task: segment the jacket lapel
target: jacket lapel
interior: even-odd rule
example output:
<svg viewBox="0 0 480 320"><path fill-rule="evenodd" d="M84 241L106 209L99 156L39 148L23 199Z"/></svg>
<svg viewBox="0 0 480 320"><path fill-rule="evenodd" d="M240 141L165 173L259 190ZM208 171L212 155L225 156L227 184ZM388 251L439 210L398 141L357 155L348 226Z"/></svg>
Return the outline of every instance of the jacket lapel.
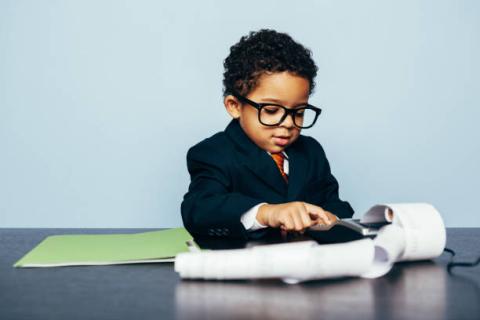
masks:
<svg viewBox="0 0 480 320"><path fill-rule="evenodd" d="M288 156L289 160L289 175L288 184L287 201L294 201L302 190L302 188L305 184L307 179L307 167L308 163L304 153L301 149L300 151L298 147L295 143L285 150Z"/></svg>
<svg viewBox="0 0 480 320"><path fill-rule="evenodd" d="M257 176L261 180L281 194L286 196L287 190L287 185L283 179L274 161L268 153L260 148L245 134L238 121L234 119L230 122L225 131L227 135L236 145L238 150L240 151L238 161L245 167Z"/></svg>

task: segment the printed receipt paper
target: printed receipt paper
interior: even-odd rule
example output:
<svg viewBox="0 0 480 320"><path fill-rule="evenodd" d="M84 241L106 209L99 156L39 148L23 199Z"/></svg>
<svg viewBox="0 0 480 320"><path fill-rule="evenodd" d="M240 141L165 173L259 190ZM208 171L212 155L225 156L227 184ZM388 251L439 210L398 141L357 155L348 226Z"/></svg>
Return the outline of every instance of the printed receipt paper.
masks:
<svg viewBox="0 0 480 320"><path fill-rule="evenodd" d="M395 262L431 259L440 255L443 251L446 241L446 234L443 221L439 213L432 205L424 203L405 203L401 204L383 204L372 207L362 218L360 222L381 222L386 221L390 223L381 228L375 239L366 239L337 244L320 245L313 241L266 245L243 249L190 252L177 254L175 261L175 269L182 278L205 279L247 279L280 278L289 283L318 279L334 278L348 276L358 276L366 278L377 278L389 272Z"/></svg>

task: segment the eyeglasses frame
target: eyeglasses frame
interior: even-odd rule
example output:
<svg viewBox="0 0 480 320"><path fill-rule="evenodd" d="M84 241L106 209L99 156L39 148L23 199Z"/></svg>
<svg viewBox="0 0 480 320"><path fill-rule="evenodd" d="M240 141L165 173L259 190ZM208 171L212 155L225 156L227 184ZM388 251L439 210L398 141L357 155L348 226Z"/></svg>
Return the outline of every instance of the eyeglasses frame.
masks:
<svg viewBox="0 0 480 320"><path fill-rule="evenodd" d="M309 104L305 104L305 105L299 108L295 108L291 109L279 104L271 103L258 103L251 100L241 95L234 91L232 91L232 95L242 102L250 105L258 110L258 120L262 125L274 127L279 125L285 120L288 115L292 115L293 124L298 128L303 129L307 129L313 127L322 111L322 109ZM262 122L260 118L261 110L266 106L275 106L280 107L284 109L284 114L280 120L277 124L266 124ZM299 110L306 109L308 108L315 112L315 117L311 125L305 127L297 125L295 121L295 116Z"/></svg>

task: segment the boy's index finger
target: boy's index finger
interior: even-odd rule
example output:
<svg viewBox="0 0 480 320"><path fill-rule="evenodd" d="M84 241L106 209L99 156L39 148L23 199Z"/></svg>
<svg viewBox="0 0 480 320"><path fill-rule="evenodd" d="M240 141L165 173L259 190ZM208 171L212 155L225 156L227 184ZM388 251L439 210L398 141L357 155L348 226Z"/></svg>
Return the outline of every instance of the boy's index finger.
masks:
<svg viewBox="0 0 480 320"><path fill-rule="evenodd" d="M320 217L329 222L330 222L330 220L328 216L325 212L321 207L317 206L307 203L305 203L305 206L308 212L314 214L315 214L319 217Z"/></svg>
<svg viewBox="0 0 480 320"><path fill-rule="evenodd" d="M340 222L341 219L336 215L328 211L325 211L326 213L330 218L330 220L333 220L332 224L336 224Z"/></svg>
<svg viewBox="0 0 480 320"><path fill-rule="evenodd" d="M340 219L339 217L334 214L330 212L326 211L329 215L330 217L334 219L334 222L338 222Z"/></svg>
<svg viewBox="0 0 480 320"><path fill-rule="evenodd" d="M325 212L321 207L308 203L305 202L304 204L306 208L309 212L320 214L321 214Z"/></svg>

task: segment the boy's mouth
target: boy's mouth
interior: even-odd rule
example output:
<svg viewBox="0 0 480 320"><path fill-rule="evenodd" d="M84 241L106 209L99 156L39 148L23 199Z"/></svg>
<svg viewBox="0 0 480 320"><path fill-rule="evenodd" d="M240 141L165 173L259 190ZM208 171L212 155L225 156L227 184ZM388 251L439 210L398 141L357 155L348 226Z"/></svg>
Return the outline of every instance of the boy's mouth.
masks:
<svg viewBox="0 0 480 320"><path fill-rule="evenodd" d="M273 136L273 141L276 145L280 146L284 146L287 145L290 139L290 136Z"/></svg>

